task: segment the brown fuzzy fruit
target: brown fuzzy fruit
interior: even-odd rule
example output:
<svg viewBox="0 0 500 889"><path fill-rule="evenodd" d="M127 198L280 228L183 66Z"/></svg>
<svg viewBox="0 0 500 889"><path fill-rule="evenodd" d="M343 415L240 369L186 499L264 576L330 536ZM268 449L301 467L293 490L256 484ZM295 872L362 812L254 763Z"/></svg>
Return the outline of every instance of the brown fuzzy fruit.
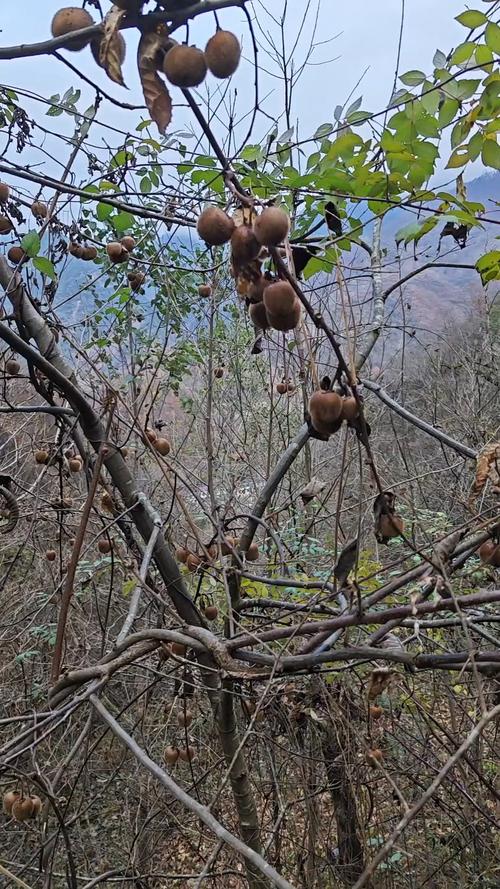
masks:
<svg viewBox="0 0 500 889"><path fill-rule="evenodd" d="M288 331L294 329L299 322L301 311L300 304L291 285L285 281L277 281L267 286L264 291L263 301L270 326L279 331Z"/></svg>
<svg viewBox="0 0 500 889"><path fill-rule="evenodd" d="M68 464L71 471L75 473L81 471L83 464L79 457L69 458Z"/></svg>
<svg viewBox="0 0 500 889"><path fill-rule="evenodd" d="M33 805L33 810L32 817L35 817L41 813L43 806L42 801L39 796L33 794L30 798Z"/></svg>
<svg viewBox="0 0 500 889"><path fill-rule="evenodd" d="M252 304L249 305L249 315L251 320L256 327L264 331L268 329L270 325L265 306L263 302Z"/></svg>
<svg viewBox="0 0 500 889"><path fill-rule="evenodd" d="M98 549L100 553L104 554L108 554L111 550L111 542L107 538L103 538L98 541Z"/></svg>
<svg viewBox="0 0 500 889"><path fill-rule="evenodd" d="M189 555L189 551L184 547L177 547L175 553L177 560L181 562L182 563L186 563L187 559Z"/></svg>
<svg viewBox="0 0 500 889"><path fill-rule="evenodd" d="M287 393L288 389L288 385L286 383L282 382L283 383L279 383L276 385L276 389L277 393L281 395Z"/></svg>
<svg viewBox="0 0 500 889"><path fill-rule="evenodd" d="M270 284L264 276L260 276L260 278L256 281L252 282L248 285L246 294L251 303L257 303L262 302L265 288Z"/></svg>
<svg viewBox="0 0 500 889"><path fill-rule="evenodd" d="M260 250L260 246L254 234L252 228L248 225L244 224L237 227L234 231L231 237L231 244L232 256L235 266L244 265L250 262L258 256Z"/></svg>
<svg viewBox="0 0 500 889"><path fill-rule="evenodd" d="M290 226L290 220L288 214L278 207L270 207L263 210L260 216L258 216L254 222L253 228L256 238L260 245L269 247L278 245L287 237Z"/></svg>
<svg viewBox="0 0 500 889"><path fill-rule="evenodd" d="M197 555L193 553L189 553L185 563L189 571L195 571L202 563L202 559Z"/></svg>
<svg viewBox="0 0 500 889"><path fill-rule="evenodd" d="M198 86L205 78L207 71L207 66L203 52L195 46L190 46L179 44L170 49L165 56L163 64L163 70L170 83L181 88L189 88Z"/></svg>
<svg viewBox="0 0 500 889"><path fill-rule="evenodd" d="M177 720L178 724L181 728L188 727L192 722L194 717L193 713L189 710L183 711L182 709L177 715Z"/></svg>
<svg viewBox="0 0 500 889"><path fill-rule="evenodd" d="M31 206L31 211L35 218L42 219L46 218L48 213L48 209L46 204L41 201L35 201Z"/></svg>
<svg viewBox="0 0 500 889"><path fill-rule="evenodd" d="M49 452L44 449L40 449L35 451L34 455L36 463L40 465L48 463L49 457Z"/></svg>
<svg viewBox="0 0 500 889"><path fill-rule="evenodd" d="M192 745L188 745L188 747L179 749L179 757L183 762L187 762L191 761L195 758L196 754L196 750Z"/></svg>
<svg viewBox="0 0 500 889"><path fill-rule="evenodd" d="M82 248L81 258L86 261L93 261L97 258L98 252L96 246L90 245Z"/></svg>
<svg viewBox="0 0 500 889"><path fill-rule="evenodd" d="M8 359L5 363L5 369L8 374L13 376L17 375L20 371L20 363L15 359Z"/></svg>
<svg viewBox="0 0 500 889"><path fill-rule="evenodd" d="M222 30L218 30L208 41L205 48L205 58L207 67L214 76L220 79L224 79L230 77L237 69L239 64L241 53L241 47L238 38L231 32Z"/></svg>
<svg viewBox="0 0 500 889"><path fill-rule="evenodd" d="M212 621L217 619L218 615L218 611L217 606L213 605L208 605L204 610L204 614L207 620Z"/></svg>
<svg viewBox="0 0 500 889"><path fill-rule="evenodd" d="M76 258L82 259L84 254L84 250L85 248L81 245L75 242L69 242L68 247L68 252Z"/></svg>
<svg viewBox="0 0 500 889"><path fill-rule="evenodd" d="M52 21L51 30L53 37L60 37L70 33L93 25L94 21L88 12L77 7L68 7L60 10L56 13ZM86 37L73 39L66 48L72 51L80 51L90 42L90 38Z"/></svg>
<svg viewBox="0 0 500 889"><path fill-rule="evenodd" d="M8 252L7 256L10 262L16 265L20 263L24 260L26 255L23 249L19 245L15 245L10 248Z"/></svg>
<svg viewBox="0 0 500 889"><path fill-rule="evenodd" d="M0 201L1 203L5 203L9 198L10 194L10 188L6 183L2 182L0 182Z"/></svg>
<svg viewBox="0 0 500 889"><path fill-rule="evenodd" d="M338 422L341 416L342 408L342 399L337 393L323 390L318 390L312 394L309 400L309 412L311 416L311 421L314 428L319 433L327 435L336 431Z"/></svg>
<svg viewBox="0 0 500 889"><path fill-rule="evenodd" d="M55 561L56 557L56 551L52 549L50 549L46 551L45 556L48 561L51 562Z"/></svg>
<svg viewBox="0 0 500 889"><path fill-rule="evenodd" d="M172 642L171 647L172 654L182 657L185 657L187 652L187 646L182 643Z"/></svg>
<svg viewBox="0 0 500 889"><path fill-rule="evenodd" d="M148 426L145 430L145 435L149 442L153 444L155 443L158 437L158 436L155 430Z"/></svg>
<svg viewBox="0 0 500 889"><path fill-rule="evenodd" d="M258 547L256 543L251 543L248 549L245 553L245 557L247 561L254 561L258 560L259 556L259 552Z"/></svg>
<svg viewBox="0 0 500 889"><path fill-rule="evenodd" d="M11 813L16 821L23 822L32 817L34 806L30 797L20 797L12 803Z"/></svg>
<svg viewBox="0 0 500 889"><path fill-rule="evenodd" d="M375 721L380 719L383 715L383 708L377 705L371 705L369 709L369 711L371 719L375 720Z"/></svg>
<svg viewBox="0 0 500 889"><path fill-rule="evenodd" d="M159 436L154 443L154 448L159 454L163 456L167 456L170 452L171 448L169 441L165 438Z"/></svg>
<svg viewBox="0 0 500 889"><path fill-rule="evenodd" d="M379 535L386 538L394 538L400 536L404 529L404 523L401 516L394 514L388 515L384 514L380 516L379 525Z"/></svg>
<svg viewBox="0 0 500 889"><path fill-rule="evenodd" d="M7 791L3 796L3 810L5 814L11 815L12 811L12 807L15 802L19 799L21 795L19 791L15 791Z"/></svg>
<svg viewBox="0 0 500 889"><path fill-rule="evenodd" d="M356 400L353 396L347 396L342 399L342 407L341 418L346 421L351 422L355 420L358 416L359 412L358 407Z"/></svg>
<svg viewBox="0 0 500 889"><path fill-rule="evenodd" d="M121 245L129 252L133 251L136 245L135 239L132 236L128 235L121 238L120 241Z"/></svg>
<svg viewBox="0 0 500 889"><path fill-rule="evenodd" d="M0 234L5 235L9 234L12 230L13 226L9 218L5 216L0 216Z"/></svg>
<svg viewBox="0 0 500 889"><path fill-rule="evenodd" d="M479 555L483 563L496 567L500 567L500 544L496 544L491 539L482 544L479 550Z"/></svg>
<svg viewBox="0 0 500 889"><path fill-rule="evenodd" d="M137 270L132 271L128 272L127 276L131 290L137 292L144 284L146 277L144 273Z"/></svg>
<svg viewBox="0 0 500 889"><path fill-rule="evenodd" d="M224 372L224 371L223 367L219 366L214 369L214 378L219 379L223 378Z"/></svg>
<svg viewBox="0 0 500 889"><path fill-rule="evenodd" d="M212 292L212 287L208 284L204 284L199 286L198 291L199 296L204 298L208 298L211 296Z"/></svg>
<svg viewBox="0 0 500 889"><path fill-rule="evenodd" d="M211 246L219 246L229 241L235 229L235 221L219 208L211 206L205 209L199 216L197 224L197 230L200 237L206 243Z"/></svg>
<svg viewBox="0 0 500 889"><path fill-rule="evenodd" d="M164 758L165 762L169 765L174 765L177 761L179 757L179 752L178 748L171 746L166 746L164 753Z"/></svg>
<svg viewBox="0 0 500 889"><path fill-rule="evenodd" d="M383 751L379 748L374 748L368 750L366 754L366 760L367 764L376 769L378 763L380 763L383 759Z"/></svg>
<svg viewBox="0 0 500 889"><path fill-rule="evenodd" d="M109 259L114 263L121 263L127 261L129 255L127 250L123 246L120 242L113 241L113 242L108 243L106 248Z"/></svg>

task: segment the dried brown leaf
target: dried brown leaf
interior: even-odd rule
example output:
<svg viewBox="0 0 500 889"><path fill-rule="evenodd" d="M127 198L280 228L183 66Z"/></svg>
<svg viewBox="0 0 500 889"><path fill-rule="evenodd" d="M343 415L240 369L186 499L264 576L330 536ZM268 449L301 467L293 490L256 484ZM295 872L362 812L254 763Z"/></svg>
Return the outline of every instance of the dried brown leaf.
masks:
<svg viewBox="0 0 500 889"><path fill-rule="evenodd" d="M472 494L470 499L471 505L483 489L487 481L490 480L495 492L500 492L500 443L496 442L489 445L478 455L476 467L476 475Z"/></svg>
<svg viewBox="0 0 500 889"><path fill-rule="evenodd" d="M126 12L114 5L104 19L104 31L103 36L100 42L99 53L99 63L105 70L109 78L120 85L125 87L121 67L121 57L119 35L120 23Z"/></svg>
<svg viewBox="0 0 500 889"><path fill-rule="evenodd" d="M144 96L151 117L157 125L160 133L164 134L172 116L172 104L170 95L164 82L159 76L157 70L157 61L159 56L169 44L168 34L152 32L143 34L140 40L138 48L138 69Z"/></svg>

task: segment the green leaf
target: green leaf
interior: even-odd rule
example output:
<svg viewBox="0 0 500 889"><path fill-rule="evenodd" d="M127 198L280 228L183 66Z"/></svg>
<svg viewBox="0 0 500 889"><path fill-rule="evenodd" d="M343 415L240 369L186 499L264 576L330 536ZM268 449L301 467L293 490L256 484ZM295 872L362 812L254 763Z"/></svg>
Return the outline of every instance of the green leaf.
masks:
<svg viewBox="0 0 500 889"><path fill-rule="evenodd" d="M459 44L454 51L451 57L450 62L451 65L461 65L468 61L474 53L477 45L471 41L466 41L466 42Z"/></svg>
<svg viewBox="0 0 500 889"><path fill-rule="evenodd" d="M457 168L463 166L468 162L469 158L468 147L460 147L455 150L452 154L447 164L447 168Z"/></svg>
<svg viewBox="0 0 500 889"><path fill-rule="evenodd" d="M418 118L415 123L416 129L420 135L433 138L438 138L440 130L437 121L431 115L425 114Z"/></svg>
<svg viewBox="0 0 500 889"><path fill-rule="evenodd" d="M422 72L418 70L411 70L403 74L399 78L404 85L409 86L417 86L423 83L426 79L426 75Z"/></svg>
<svg viewBox="0 0 500 889"><path fill-rule="evenodd" d="M471 97L476 91L481 81L477 79L473 80L471 79L469 80L461 80L456 83L457 89L457 99L461 101L465 100Z"/></svg>
<svg viewBox="0 0 500 889"><path fill-rule="evenodd" d="M313 139L318 140L316 139L321 139L333 133L334 129L331 123L324 123L318 127L314 134Z"/></svg>
<svg viewBox="0 0 500 889"><path fill-rule="evenodd" d="M37 231L31 230L21 239L21 246L27 256L31 258L36 257L41 247L41 242Z"/></svg>
<svg viewBox="0 0 500 889"><path fill-rule="evenodd" d="M433 60L433 64L435 68L445 68L447 60L446 55L442 51L438 49L435 53Z"/></svg>
<svg viewBox="0 0 500 889"><path fill-rule="evenodd" d="M96 216L99 221L103 221L107 219L113 214L114 208L110 205L102 203L98 203L96 209Z"/></svg>
<svg viewBox="0 0 500 889"><path fill-rule="evenodd" d="M241 151L240 155L241 159L247 161L251 162L263 159L262 148L258 145L248 145Z"/></svg>
<svg viewBox="0 0 500 889"><path fill-rule="evenodd" d="M56 280L57 276L56 271L53 264L50 260L45 257L41 256L35 256L33 259L33 266L44 275L52 279L52 280Z"/></svg>
<svg viewBox="0 0 500 889"><path fill-rule="evenodd" d="M134 216L130 213L125 211L121 211L110 220L115 230L118 234L122 234L129 229L133 227L135 221Z"/></svg>
<svg viewBox="0 0 500 889"><path fill-rule="evenodd" d="M486 42L489 48L496 54L500 54L500 26L494 22L490 22L486 28L485 36Z"/></svg>
<svg viewBox="0 0 500 889"><path fill-rule="evenodd" d="M459 102L453 98L446 98L440 108L438 113L439 123L442 128L448 126L453 120L459 109Z"/></svg>
<svg viewBox="0 0 500 889"><path fill-rule="evenodd" d="M354 125L359 124L367 120L372 116L371 112L363 111L356 111L346 116L346 120L348 124Z"/></svg>
<svg viewBox="0 0 500 889"><path fill-rule="evenodd" d="M500 171L500 146L496 140L496 136L492 138L486 138L484 141L481 155L483 163L487 166Z"/></svg>
<svg viewBox="0 0 500 889"><path fill-rule="evenodd" d="M476 268L480 275L481 275L482 283L486 285L489 281L496 280L500 280L500 250L494 250L484 255L477 260L476 264Z"/></svg>
<svg viewBox="0 0 500 889"><path fill-rule="evenodd" d="M488 21L487 16L482 12L478 10L468 10L455 17L456 22L457 21L465 27L472 30L479 27Z"/></svg>

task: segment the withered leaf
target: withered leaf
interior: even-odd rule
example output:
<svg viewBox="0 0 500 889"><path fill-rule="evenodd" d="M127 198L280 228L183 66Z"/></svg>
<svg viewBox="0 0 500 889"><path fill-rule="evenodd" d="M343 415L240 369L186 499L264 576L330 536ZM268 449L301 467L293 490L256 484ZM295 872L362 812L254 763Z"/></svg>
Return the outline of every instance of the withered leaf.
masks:
<svg viewBox="0 0 500 889"><path fill-rule="evenodd" d="M159 76L157 70L157 60L169 44L169 39L167 34L152 32L143 34L140 40L138 48L138 69L144 96L151 117L157 125L160 133L164 134L172 116L172 104L170 95L164 82Z"/></svg>
<svg viewBox="0 0 500 889"><path fill-rule="evenodd" d="M470 500L470 506L474 503L475 498L481 493L488 479L491 481L492 486L494 493L500 493L500 443L496 442L489 445L478 455L476 467L476 475L472 494Z"/></svg>
<svg viewBox="0 0 500 889"><path fill-rule="evenodd" d="M340 587L344 585L347 580L349 574L355 566L358 550L358 539L356 538L348 543L341 552L334 570L334 575L337 580Z"/></svg>
<svg viewBox="0 0 500 889"><path fill-rule="evenodd" d="M120 22L125 15L125 11L113 5L111 9L104 19L104 33L99 45L99 63L105 70L109 78L120 85L125 86L121 69L122 57L122 51L119 33Z"/></svg>

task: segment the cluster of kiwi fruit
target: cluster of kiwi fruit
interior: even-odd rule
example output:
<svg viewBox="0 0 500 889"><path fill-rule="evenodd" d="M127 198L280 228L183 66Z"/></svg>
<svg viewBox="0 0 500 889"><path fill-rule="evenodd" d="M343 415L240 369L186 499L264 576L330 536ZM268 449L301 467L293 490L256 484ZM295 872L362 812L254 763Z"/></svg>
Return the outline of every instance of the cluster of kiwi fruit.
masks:
<svg viewBox="0 0 500 889"><path fill-rule="evenodd" d="M74 241L70 241L68 245L68 253L75 258L85 261L94 261L97 257L98 253L97 248L93 245L84 245Z"/></svg>
<svg viewBox="0 0 500 889"><path fill-rule="evenodd" d="M328 436L336 432L340 427L343 421L352 422L358 417L358 405L353 395L342 395L327 388L320 388L313 393L309 399L308 408L312 426L317 433L324 436Z"/></svg>
<svg viewBox="0 0 500 889"><path fill-rule="evenodd" d="M12 264L18 265L26 260L26 254L20 244L14 244L8 249L7 258ZM48 209L45 203L37 199L31 205L31 211L36 220L40 222L44 220L48 214ZM0 215L0 235L7 235L11 233L14 227L9 217L5 215ZM7 183L0 182L0 204L6 204L11 195L10 188Z"/></svg>
<svg viewBox="0 0 500 889"><path fill-rule="evenodd" d="M219 29L208 41L204 51L195 46L190 46L183 44L176 44L169 49L163 58L163 71L170 83L175 86L182 88L192 88L200 85L206 77L208 71L219 79L225 79L233 75L237 69L240 61L241 49L238 39L232 32Z"/></svg>
<svg viewBox="0 0 500 889"><path fill-rule="evenodd" d="M177 546L175 554L178 561L186 565L189 571L196 571L198 568L207 566L207 558L189 550L186 546ZM221 544L220 549L221 556L227 556L232 554L239 544L239 539L230 535L225 537ZM259 558L259 551L257 543L252 543L244 554L247 561L257 561ZM206 548L207 553L210 560L214 561L218 558L219 552L219 547L217 543L211 543Z"/></svg>
<svg viewBox="0 0 500 889"><path fill-rule="evenodd" d="M0 218L0 235L8 235L13 229L13 225L9 217L1 213ZM4 205L9 200L10 194L10 188L5 182L0 182L0 204Z"/></svg>
<svg viewBox="0 0 500 889"><path fill-rule="evenodd" d="M162 456L166 456L170 453L171 447L170 442L165 437L159 436L157 432L149 426L145 430L144 435L145 439L151 444L155 451Z"/></svg>
<svg viewBox="0 0 500 889"><path fill-rule="evenodd" d="M42 812L42 801L38 795L24 795L21 791L9 790L3 796L3 809L4 813L12 817L19 822L23 822L27 820L36 818Z"/></svg>
<svg viewBox="0 0 500 889"><path fill-rule="evenodd" d="M88 11L77 7L72 6L62 8L54 15L51 25L51 32L53 37L58 38L89 27L96 23ZM82 51L90 42L92 54L97 64L101 66L100 55L100 47L102 35L92 38L85 35L69 40L65 48L71 51ZM122 34L119 30L114 36L115 50L122 65L126 54L126 45ZM137 11L142 4L135 4L134 9L128 9L134 4L130 1L127 7L123 1L114 4L129 11Z"/></svg>
<svg viewBox="0 0 500 889"><path fill-rule="evenodd" d="M297 386L290 380L283 377L283 380L276 385L276 392L280 395L293 395L297 390Z"/></svg>

